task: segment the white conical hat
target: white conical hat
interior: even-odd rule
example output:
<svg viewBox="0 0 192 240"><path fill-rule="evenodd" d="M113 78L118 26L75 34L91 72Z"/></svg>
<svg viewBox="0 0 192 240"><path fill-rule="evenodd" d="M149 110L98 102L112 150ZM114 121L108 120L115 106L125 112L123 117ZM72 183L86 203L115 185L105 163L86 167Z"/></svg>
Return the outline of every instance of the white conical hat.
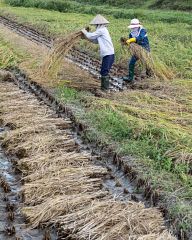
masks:
<svg viewBox="0 0 192 240"><path fill-rule="evenodd" d="M99 14L100 15L98 15L89 23L92 25L96 25L109 24L109 21L103 17L103 16Z"/></svg>

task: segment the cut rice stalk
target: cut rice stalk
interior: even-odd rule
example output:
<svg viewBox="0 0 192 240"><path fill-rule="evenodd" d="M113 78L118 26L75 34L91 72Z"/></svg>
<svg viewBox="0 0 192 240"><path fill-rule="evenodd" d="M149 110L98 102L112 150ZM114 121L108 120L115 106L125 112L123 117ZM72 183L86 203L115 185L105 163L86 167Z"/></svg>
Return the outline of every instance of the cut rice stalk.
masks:
<svg viewBox="0 0 192 240"><path fill-rule="evenodd" d="M42 76L48 76L57 77L57 75L61 67L61 66L63 59L74 45L83 37L83 35L81 31L80 31L73 33L64 38L57 39L55 42L54 47L50 54L43 65L41 69L42 73L41 71Z"/></svg>
<svg viewBox="0 0 192 240"><path fill-rule="evenodd" d="M38 227L40 223L45 223L49 224L51 220L62 215L65 215L76 210L81 207L86 208L87 205L91 203L93 199L100 198L102 198L106 196L108 192L101 191L90 194L82 194L82 193L75 195L66 196L64 195L60 196L56 196L53 198L49 198L44 202L43 203L33 207L24 207L22 210L23 213L28 219L31 223L32 228Z"/></svg>
<svg viewBox="0 0 192 240"><path fill-rule="evenodd" d="M137 44L133 43L131 43L129 48L132 56L136 56L148 70L150 70L153 75L157 78L159 78L163 80L173 79L174 77L174 75L171 70L159 61L158 59L154 60L150 52L148 52L142 47Z"/></svg>

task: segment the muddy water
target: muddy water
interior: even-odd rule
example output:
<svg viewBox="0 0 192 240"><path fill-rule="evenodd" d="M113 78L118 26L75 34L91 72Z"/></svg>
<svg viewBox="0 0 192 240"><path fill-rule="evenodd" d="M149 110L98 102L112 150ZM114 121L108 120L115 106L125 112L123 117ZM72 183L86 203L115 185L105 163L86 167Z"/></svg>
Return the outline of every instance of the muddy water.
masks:
<svg viewBox="0 0 192 240"><path fill-rule="evenodd" d="M56 240L57 238L54 232L48 234L46 230L36 229L30 230L26 228L25 220L20 211L20 207L23 205L19 196L20 186L21 188L20 180L20 176L16 174L13 165L5 155L0 145L0 177L2 181L2 178L4 183L0 185L0 240L44 240L42 239L51 240ZM7 130L3 129L0 129L0 137ZM8 190L5 189L6 183L8 187ZM44 236L47 235L47 238Z"/></svg>
<svg viewBox="0 0 192 240"><path fill-rule="evenodd" d="M115 199L117 199L121 201L134 201L138 202L140 201L144 202L146 207L150 205L148 202L144 200L143 192L139 192L134 181L133 181L124 173L120 167L113 163L113 159L112 159L95 146L96 145L92 146L92 144L84 143L83 139L77 133L73 132L73 137L78 145L81 152L89 153L92 155L92 159L96 166L97 165L102 166L108 169L108 173L109 173L103 180L103 188L109 192L114 198Z"/></svg>

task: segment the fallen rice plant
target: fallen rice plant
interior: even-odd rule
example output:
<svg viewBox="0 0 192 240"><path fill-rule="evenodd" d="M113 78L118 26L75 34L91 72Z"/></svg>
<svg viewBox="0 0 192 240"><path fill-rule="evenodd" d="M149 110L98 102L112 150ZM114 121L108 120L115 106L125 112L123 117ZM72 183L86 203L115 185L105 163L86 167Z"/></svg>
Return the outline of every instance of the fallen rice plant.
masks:
<svg viewBox="0 0 192 240"><path fill-rule="evenodd" d="M58 222L61 228L65 231L69 230L75 234L70 234L78 239L92 239L96 240L103 239L109 240L126 239L137 239L140 237L151 236L155 235L156 237L160 235L157 233L164 231L160 217L161 215L158 210L154 208L146 209L142 203L126 202L127 203L120 202L113 200L108 199L104 199L100 201L96 200L90 203L86 208L84 207L65 216L58 216L57 218L53 218L53 222ZM172 239L169 234L167 233L168 239ZM156 239L155 237L150 239Z"/></svg>
<svg viewBox="0 0 192 240"><path fill-rule="evenodd" d="M43 203L36 206L30 207L24 207L22 210L23 212L29 220L32 225L32 227L37 227L41 223L45 223L49 224L50 220L55 218L58 216L66 215L73 211L75 211L79 208L86 208L88 204L92 202L94 200L92 199L102 198L107 195L107 192L103 191L94 191L96 192L90 194L84 193L86 194L79 193L81 194L68 195L70 196L64 195L58 196L58 195L53 198L47 198Z"/></svg>
<svg viewBox="0 0 192 240"><path fill-rule="evenodd" d="M22 169L23 172L29 175L30 174L34 172L34 169L38 170L41 169L44 171L49 168L53 168L60 167L60 168L72 166L70 167L85 167L89 165L90 165L90 156L87 154L79 154L75 152L66 152L63 150L61 150L56 152L50 153L50 152L42 154L43 153L37 154L34 156L21 159L18 163L18 167Z"/></svg>
<svg viewBox="0 0 192 240"><path fill-rule="evenodd" d="M50 197L52 198L58 195L68 195L68 196L76 194L80 194L84 195L85 193L90 194L100 190L102 186L102 177L95 178L97 177L90 177L90 173L87 168L84 169L77 169L75 173L73 173L74 169L68 169L68 172L63 171L60 173L55 172L55 176L50 173L50 176L44 176L46 177L41 176L41 179L32 179L31 183L26 183L21 190L24 194L25 204L32 206L36 205L41 203ZM104 171L101 167L97 170L100 176L105 175L106 171L104 168ZM91 169L93 174L95 174L96 169ZM101 170L101 172L98 171ZM49 182L49 184L46 183Z"/></svg>
<svg viewBox="0 0 192 240"><path fill-rule="evenodd" d="M12 139L9 133L2 142L2 144L4 147L7 154L15 154L17 153L19 149L25 149L25 151L29 154L27 155L31 155L39 153L51 152L59 148L62 148L68 150L73 150L76 148L74 140L69 138L67 135L61 135L61 132L48 132L50 131L43 133L38 133L40 134L34 133L33 135L29 135L25 136L26 137L22 139L18 138Z"/></svg>

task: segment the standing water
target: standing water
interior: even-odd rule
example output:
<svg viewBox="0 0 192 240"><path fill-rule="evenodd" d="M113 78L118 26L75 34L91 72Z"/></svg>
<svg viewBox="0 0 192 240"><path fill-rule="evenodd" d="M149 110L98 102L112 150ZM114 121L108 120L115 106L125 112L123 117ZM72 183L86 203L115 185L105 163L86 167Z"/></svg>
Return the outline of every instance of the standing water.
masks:
<svg viewBox="0 0 192 240"><path fill-rule="evenodd" d="M46 230L36 229L26 229L26 225L25 220L20 211L22 204L21 200L19 196L20 186L21 188L20 178L19 174L16 174L13 165L4 153L2 148L0 145L0 240L53 240L57 239L56 235L52 233L48 233ZM0 129L0 137L5 133L6 129Z"/></svg>

